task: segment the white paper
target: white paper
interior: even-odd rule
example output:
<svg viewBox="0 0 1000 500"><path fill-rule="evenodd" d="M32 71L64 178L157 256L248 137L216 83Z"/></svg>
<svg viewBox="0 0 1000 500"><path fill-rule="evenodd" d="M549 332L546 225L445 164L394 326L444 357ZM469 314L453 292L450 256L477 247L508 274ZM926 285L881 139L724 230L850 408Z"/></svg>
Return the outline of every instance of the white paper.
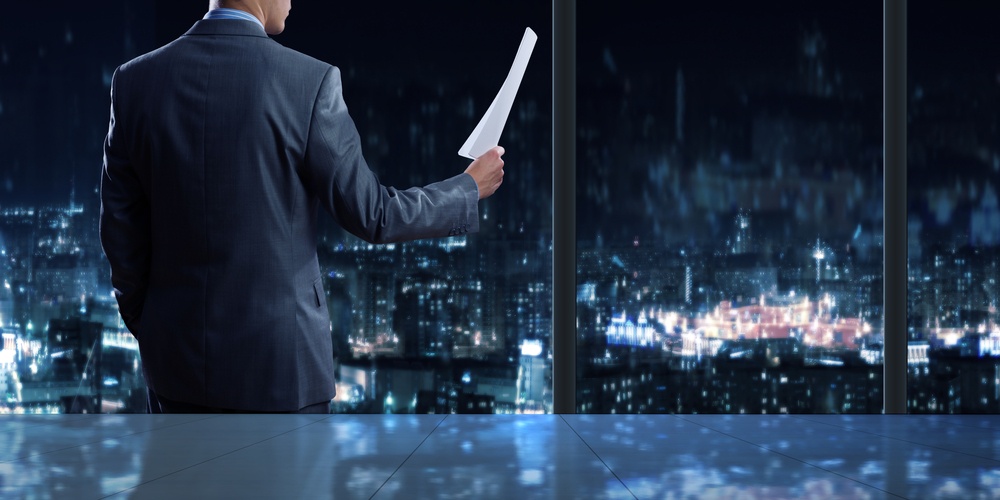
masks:
<svg viewBox="0 0 1000 500"><path fill-rule="evenodd" d="M493 147L497 146L532 51L538 36L530 28L526 28L513 64L507 77L495 98L474 130L459 150L458 154L466 158L475 159Z"/></svg>

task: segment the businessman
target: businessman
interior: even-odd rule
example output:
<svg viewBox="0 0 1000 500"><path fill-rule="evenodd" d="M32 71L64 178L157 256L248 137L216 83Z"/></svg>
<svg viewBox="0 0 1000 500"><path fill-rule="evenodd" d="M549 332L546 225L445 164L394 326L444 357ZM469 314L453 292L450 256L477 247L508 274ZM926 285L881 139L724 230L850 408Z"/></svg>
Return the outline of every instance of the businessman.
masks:
<svg viewBox="0 0 1000 500"><path fill-rule="evenodd" d="M101 191L100 236L111 267L111 279L124 323L138 341L152 412L281 412L326 413L335 394L334 357L330 324L316 251L318 209L327 210L341 227L364 240L377 243L459 235L478 231L478 200L492 195L503 181L503 148L495 147L453 177L426 186L400 190L382 185L363 159L359 137L344 100L339 69L280 45L268 37L283 31L291 0L212 0L208 13L180 38L117 68L112 82L110 127L105 141Z"/></svg>

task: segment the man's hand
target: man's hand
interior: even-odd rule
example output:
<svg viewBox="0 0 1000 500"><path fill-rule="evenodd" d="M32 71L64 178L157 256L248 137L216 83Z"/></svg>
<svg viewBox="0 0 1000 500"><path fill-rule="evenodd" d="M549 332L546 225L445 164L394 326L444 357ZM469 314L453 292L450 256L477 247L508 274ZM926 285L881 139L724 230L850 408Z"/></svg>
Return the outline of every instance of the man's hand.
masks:
<svg viewBox="0 0 1000 500"><path fill-rule="evenodd" d="M478 187L480 199L484 199L492 195L498 189L502 182L504 174L502 156L505 151L503 147L497 146L487 151L470 164L464 172L471 175L476 182Z"/></svg>

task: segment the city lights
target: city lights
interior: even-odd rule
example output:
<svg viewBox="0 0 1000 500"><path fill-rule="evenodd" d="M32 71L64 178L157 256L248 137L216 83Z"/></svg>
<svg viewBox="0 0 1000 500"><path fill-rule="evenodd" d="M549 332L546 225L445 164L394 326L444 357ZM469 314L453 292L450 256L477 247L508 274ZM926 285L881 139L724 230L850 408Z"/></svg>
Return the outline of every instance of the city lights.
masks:
<svg viewBox="0 0 1000 500"><path fill-rule="evenodd" d="M587 42L606 19L587 21L581 6L577 148L576 322L578 411L597 413L740 413L881 412L884 353L884 237L881 57L877 51L855 50L853 25L845 34L806 15L793 33L780 26L759 46L744 41L761 27L746 21L717 33L719 47L742 47L737 65L713 48L678 42L676 50L623 32L594 48ZM542 69L525 87L509 126L510 173L496 198L480 205L480 234L377 245L352 238L331 221L319 228L319 265L341 372L334 407L344 412L454 412L543 413L552 411L552 139L547 113L552 104L549 71ZM97 232L98 196L88 184L97 173L74 165L92 165L100 131L85 147L47 148L25 140L18 172L54 171L7 181L0 213L0 321L5 346L0 352L1 410L15 412L81 411L78 399L88 400L88 411L144 411L142 370L137 341L120 321ZM913 412L1000 412L998 291L1000 232L996 176L1000 159L996 138L995 82L978 89L970 77L949 83L920 76L912 103L912 185L907 346ZM344 83L357 90L349 100L373 170L393 185L420 184L455 173L439 152L488 106L466 68L409 82L383 78L362 64ZM86 63L101 70L88 88L50 105L60 114L43 117L60 139L85 135L76 124L106 121L106 105L91 117L80 96L106 95L116 52ZM60 185L18 206L9 201L28 181ZM65 28L54 35L83 47L88 37ZM19 110L3 86L5 120ZM39 85L53 99L64 94Z"/></svg>

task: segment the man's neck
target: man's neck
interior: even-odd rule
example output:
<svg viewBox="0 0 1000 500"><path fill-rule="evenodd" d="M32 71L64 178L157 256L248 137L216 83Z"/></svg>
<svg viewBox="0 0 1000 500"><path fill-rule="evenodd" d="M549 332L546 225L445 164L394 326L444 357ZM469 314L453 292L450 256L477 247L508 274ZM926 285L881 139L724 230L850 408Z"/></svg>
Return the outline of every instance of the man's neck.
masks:
<svg viewBox="0 0 1000 500"><path fill-rule="evenodd" d="M265 23L265 18L263 9L257 1L253 0L211 0L210 2L209 11L218 8L225 8L239 10L246 12L254 16L263 24Z"/></svg>

